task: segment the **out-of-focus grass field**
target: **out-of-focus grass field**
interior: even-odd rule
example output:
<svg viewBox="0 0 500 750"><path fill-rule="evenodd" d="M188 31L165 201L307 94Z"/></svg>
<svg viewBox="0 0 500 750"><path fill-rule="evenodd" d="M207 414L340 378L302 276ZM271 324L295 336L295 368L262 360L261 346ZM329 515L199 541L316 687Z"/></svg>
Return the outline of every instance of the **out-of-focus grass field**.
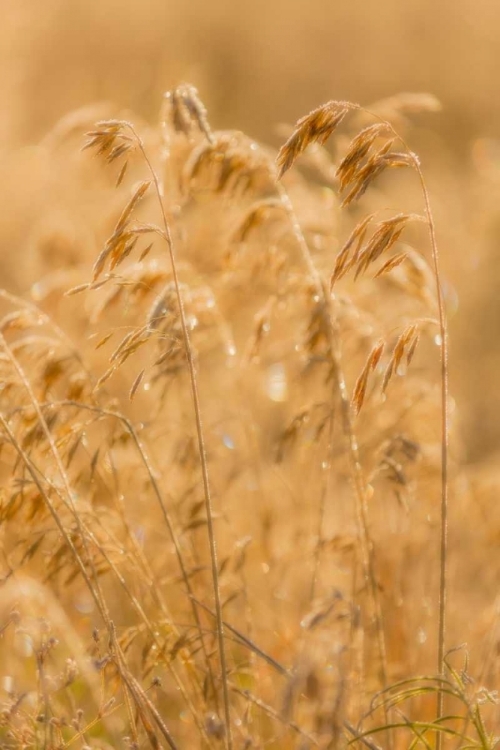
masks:
<svg viewBox="0 0 500 750"><path fill-rule="evenodd" d="M3 104L0 120L0 152L3 167L1 228L3 275L22 289L33 279L33 257L29 254L30 234L42 215L49 224L46 202L54 198L46 189L63 176L36 161L32 149L63 115L86 104L104 101L129 109L154 122L162 93L183 80L196 84L208 108L213 127L240 129L269 143L278 144L277 125L291 122L322 102L332 98L368 103L404 91L429 91L438 97L444 107L441 114L428 119L411 144L421 154L433 197L451 301L453 384L460 406L458 418L467 461L495 452L500 438L498 389L496 383L498 319L496 255L499 238L498 195L500 176L500 100L498 96L499 47L497 43L498 7L486 0L477 3L421 0L368 2L354 6L348 2L216 2L148 2L147 11L140 2L72 2L70 12L66 3L47 0L38 4L22 1L5 5L0 36L0 92ZM12 269L13 248L23 252L22 268ZM53 215L54 224L65 219Z"/></svg>
<svg viewBox="0 0 500 750"><path fill-rule="evenodd" d="M226 631L235 747L340 747L349 722L361 720L381 686L435 671L439 533L439 339L427 333L436 314L432 273L401 264L391 276L343 280L333 298L342 369L350 396L371 348L383 337L393 347L402 329L416 319L422 334L415 360L395 374L385 398L372 388L348 442L334 366L324 372L329 350L319 297L297 249L297 231L269 174L269 164L299 118L330 98L370 105L406 92L430 92L442 103L440 111L394 113L396 127L420 158L436 224L450 334L450 538L447 647L468 643L473 688L465 671L447 674L469 723L477 728L477 706L485 701L484 718L498 734L498 710L478 688L498 689L500 641L499 567L500 347L500 102L498 91L500 6L485 0L398 0L254 2L139 0L6 1L0 31L0 180L1 354L0 542L3 546L0 616L1 747L107 747L155 745L154 735L166 741L150 707L157 706L181 747L220 747L223 740L218 648L214 633L212 585L192 401L167 256L158 236L147 260L134 248L114 293L111 281L94 295L64 296L65 291L92 279L92 266L139 180L150 179L144 162L134 157L121 187L113 188L117 170L80 148L94 121L118 117L134 122L162 182L195 350L214 509L224 616L234 630ZM375 182L357 206L341 210L332 173L356 131L356 121L291 169L284 182L320 276L329 277L345 238L361 218L423 211L418 181L399 169ZM176 133L167 115L158 127L163 94L185 81L197 87L216 141ZM121 340L144 323L142 346L97 389ZM374 709L373 722L401 721L403 730L380 735L390 750L408 747L398 702ZM365 498L375 577L369 592L363 524L355 493ZM432 721L435 704L420 691L404 702L420 721ZM151 188L133 218L158 224L160 213ZM425 234L412 225L407 236L431 265ZM388 654L380 660L380 606ZM356 439L365 489L355 489L357 466ZM117 641L106 630L107 614L117 627ZM423 734L412 747L435 747ZM452 737L465 743L458 719ZM22 305L33 300L47 318ZM465 648L450 659L462 668ZM84 587L78 556L92 585ZM110 610L99 617L99 596ZM114 417L125 413L134 429ZM474 747L494 748L482 737Z"/></svg>

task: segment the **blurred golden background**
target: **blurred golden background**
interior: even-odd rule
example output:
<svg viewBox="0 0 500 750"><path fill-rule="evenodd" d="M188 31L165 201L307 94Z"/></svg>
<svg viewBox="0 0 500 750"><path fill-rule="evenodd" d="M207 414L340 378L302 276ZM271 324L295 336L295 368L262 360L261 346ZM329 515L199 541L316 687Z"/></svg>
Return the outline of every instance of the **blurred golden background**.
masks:
<svg viewBox="0 0 500 750"><path fill-rule="evenodd" d="M26 266L35 262L29 248L34 226L49 223L47 204L54 206L54 189L58 194L60 223L65 190L54 187L57 170L67 171L64 164L41 165L32 150L67 112L103 100L155 122L162 93L183 80L197 85L214 128L237 128L277 146L277 124L289 123L331 97L366 103L404 91L430 91L441 100L443 112L424 119L412 134L411 144L420 154L431 190L446 274L451 318L453 390L459 404L460 437L469 461L496 451L500 440L500 399L496 385L498 361L496 341L499 333L497 250L500 233L498 202L500 182L500 102L498 90L500 12L494 2L458 0L396 0L328 3L296 0L246 3L156 0L43 1L18 0L4 3L0 36L0 155L2 170L0 234L4 286L24 290L39 272Z"/></svg>
<svg viewBox="0 0 500 750"><path fill-rule="evenodd" d="M5 0L0 31L0 259L3 291L7 337L21 354L44 407L70 384L92 416L79 423L67 402L51 428L68 463L68 496L89 504L89 519L126 569L127 579L159 619L155 589L165 591L181 624L193 601L178 596L182 579L164 576L174 549L152 501L153 475L143 471L128 434L111 423L120 398L152 455L189 560L202 574L194 585L210 601L198 453L174 303L164 247L124 269L114 292L91 298L63 294L92 277L92 264L120 222L123 207L147 172L138 158L116 191L114 164L105 168L90 150L82 153L83 135L96 121L116 117L133 122L160 173L187 297L196 355L200 352L200 391L215 504L223 586L231 618L284 663L301 664L307 638L321 669L332 640L329 623L310 635L305 612L324 588L329 616L341 600L354 605L335 616L340 654L346 642L363 658L350 669L362 685L365 656L368 665L365 698L385 683L376 672L371 614L361 626L356 607L369 591L359 576L362 546L351 485L356 472L366 471L366 485L354 492L367 503L376 561L372 598L383 601L390 679L433 670L437 616L440 450L438 336L424 337L407 377L394 378L386 398L374 386L349 441L342 419L330 385L340 367L324 377L324 314L299 252L300 230L325 279L330 277L338 251L362 214L354 205L341 212L333 173L350 140L340 126L322 153L331 179L318 179L311 149L276 187L273 157L297 120L327 100L349 100L368 106L404 92L429 92L441 102L440 110L400 111L402 134L421 160L436 224L449 322L452 432L450 470L450 647L468 639L480 678L496 679L499 647L497 464L500 453L500 397L499 388L500 102L498 96L500 6L485 0L363 0L250 2L159 0ZM409 320L427 329L434 291L422 270L419 288L398 287L397 274L346 281L334 299L349 397L379 335L388 339L386 357ZM26 567L50 560L52 541L39 494L26 495L24 470L10 443L3 452L0 467L11 496L0 497L0 529L6 542L4 582ZM3 357L0 395L23 448L37 458L47 485L53 470L24 382L8 378L10 357ZM361 212L421 213L423 196L411 170L389 170L363 197ZM212 129L245 133L217 133L215 149L206 132L176 132L174 116L159 117L163 93L183 82L196 86ZM153 332L167 351L164 372L151 374L164 360L133 359L115 374L113 335L135 330L144 317L145 340ZM89 639L92 605L81 606L71 576L60 586L59 551L44 583ZM111 576L103 577L106 594L125 634L139 621ZM161 191L148 197L134 219L157 222ZM280 188L289 191L298 219L275 211ZM34 330L43 323L45 333L31 337L47 350L48 363L38 358L22 325ZM252 164L254 183L246 195L238 159ZM151 575L137 576L140 545L152 562ZM430 264L428 242L416 227L411 237ZM279 692L255 672L255 684L274 699ZM98 377L109 428L94 403ZM222 176L226 158L236 164L229 190ZM33 299L50 318L36 317L26 300ZM320 705L314 680L307 687L311 704ZM82 378L80 353L93 377ZM123 507L133 521L121 529ZM34 314L16 318L11 306ZM32 541L34 528L40 535L40 551ZM150 297L161 281L161 295Z"/></svg>
<svg viewBox="0 0 500 750"><path fill-rule="evenodd" d="M96 100L112 100L148 117L156 116L158 100L162 92L187 79L202 91L215 127L237 127L257 137L270 138L277 122L290 121L328 98L371 101L405 90L431 90L444 104L444 114L438 128L459 155L477 133L495 136L500 109L497 93L500 52L498 45L498 8L489 1L415 0L353 3L343 0L332 3L292 1L237 3L221 0L206 2L115 0L90 1L44 0L43 4L22 0L4 4L1 43L2 67L2 99L8 106L1 124L2 139L17 145L40 136L65 112Z"/></svg>

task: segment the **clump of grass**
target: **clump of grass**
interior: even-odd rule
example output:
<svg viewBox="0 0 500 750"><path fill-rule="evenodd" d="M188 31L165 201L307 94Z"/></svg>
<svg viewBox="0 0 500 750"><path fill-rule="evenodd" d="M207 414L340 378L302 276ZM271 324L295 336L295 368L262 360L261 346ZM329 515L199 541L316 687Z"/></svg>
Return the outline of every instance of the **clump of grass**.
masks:
<svg viewBox="0 0 500 750"><path fill-rule="evenodd" d="M104 182L107 196L96 219L102 237L92 265L37 284L38 306L2 292L0 421L5 484L0 509L5 536L2 606L5 704L0 729L4 747L328 747L350 744L432 747L448 734L463 746L493 747L480 703L493 692L472 689L468 670L455 671L446 656L448 432L446 323L432 216L419 162L390 121L348 102L330 102L300 120L278 155L240 133L213 131L195 88L184 85L165 95L159 126L141 131L127 119L102 119L87 133L86 150L97 155L94 180ZM422 188L422 214L404 206L380 208L380 183L387 204L394 169L415 171ZM439 585L434 582L435 555L423 566L437 484L441 489ZM432 344L437 330L442 362L440 399L436 399ZM390 106L401 115L429 101L403 97ZM343 151L333 159L325 146L333 135ZM452 716L443 715L444 698L459 706ZM430 258L426 256L424 227L430 235ZM433 457L437 443L442 453L439 469ZM428 699L438 697L437 717ZM57 149L58 128L49 141Z"/></svg>

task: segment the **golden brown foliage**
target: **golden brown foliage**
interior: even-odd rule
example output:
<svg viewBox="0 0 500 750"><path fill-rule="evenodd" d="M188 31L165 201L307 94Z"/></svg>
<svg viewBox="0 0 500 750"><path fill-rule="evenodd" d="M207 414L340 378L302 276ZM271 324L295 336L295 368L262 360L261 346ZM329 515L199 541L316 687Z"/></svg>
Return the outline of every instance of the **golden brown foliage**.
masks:
<svg viewBox="0 0 500 750"><path fill-rule="evenodd" d="M195 88L184 84L166 95L158 128L139 128L126 119L102 119L89 131L80 169L102 197L92 214L99 240L77 266L46 274L34 288L36 303L2 291L0 329L1 524L3 543L0 613L3 705L0 734L2 747L288 747L432 746L443 732L463 746L494 748L485 726L499 732L494 692L498 663L497 563L492 563L473 605L487 609L487 617L464 620L471 587L459 548L473 540L452 538L449 569L455 595L448 608L447 647L469 640L479 680L475 685L460 655L448 655L441 675L436 673L439 613L440 408L438 390L439 307L427 239L430 218L422 195L415 213L403 206L382 214L380 192L393 204L392 179L379 180L389 167L406 167L418 178L419 164L389 124L346 102L330 102L300 120L278 155L278 182L274 153L237 131L213 132ZM484 544L494 547L471 490L453 467L454 494ZM84 123L62 137L59 129L49 139L52 157L83 139ZM380 112L404 115L430 101L404 97L380 104ZM435 722L435 696L447 694L447 717ZM332 133L345 148L336 160L324 146ZM323 168L310 175L311 162Z"/></svg>

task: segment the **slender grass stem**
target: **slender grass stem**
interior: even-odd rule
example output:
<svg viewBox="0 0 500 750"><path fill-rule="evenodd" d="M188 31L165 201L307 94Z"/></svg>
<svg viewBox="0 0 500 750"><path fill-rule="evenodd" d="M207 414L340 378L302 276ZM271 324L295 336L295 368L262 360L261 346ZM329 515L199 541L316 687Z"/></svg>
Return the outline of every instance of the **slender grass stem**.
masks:
<svg viewBox="0 0 500 750"><path fill-rule="evenodd" d="M401 143L411 159L420 183L429 233L433 269L435 282L440 336L441 371L440 379L441 401L441 491L440 514L440 546L439 597L438 638L437 659L437 673L444 677L445 667L446 638L447 592L448 528L449 470L449 350L447 318L442 287L439 254L434 220L428 190L418 157L410 148L408 144L391 123L368 110L355 105L353 108L361 109L385 125ZM438 716L443 713L443 695L438 692ZM438 734L438 747L442 739Z"/></svg>
<svg viewBox="0 0 500 750"><path fill-rule="evenodd" d="M327 318L327 329L329 337L329 347L336 387L340 400L343 431L348 444L351 472L356 502L356 512L361 541L363 573L371 596L374 613L374 618L381 669L381 681L384 688L387 684L387 656L382 614L373 558L373 544L369 531L366 486L361 463L358 444L352 423L351 408L345 379L342 368L338 325L336 315L332 308L331 297L315 265L289 196L280 181L278 187L282 202L289 217L293 231L314 285L317 297L322 300Z"/></svg>
<svg viewBox="0 0 500 750"><path fill-rule="evenodd" d="M131 124L127 123L137 142L140 151L150 172L161 211L163 228L167 242L178 306L181 326L189 375L195 417L198 446L204 493L208 535L210 549L211 567L216 618L216 626L218 647L221 671L221 679L226 730L225 737L227 750L232 750L232 739L229 691L227 677L227 664L224 637L224 627L219 582L217 547L213 519L212 502L207 459L195 362L186 319L185 308L179 281L174 245L169 223L166 214L158 177L145 150L142 140Z"/></svg>

